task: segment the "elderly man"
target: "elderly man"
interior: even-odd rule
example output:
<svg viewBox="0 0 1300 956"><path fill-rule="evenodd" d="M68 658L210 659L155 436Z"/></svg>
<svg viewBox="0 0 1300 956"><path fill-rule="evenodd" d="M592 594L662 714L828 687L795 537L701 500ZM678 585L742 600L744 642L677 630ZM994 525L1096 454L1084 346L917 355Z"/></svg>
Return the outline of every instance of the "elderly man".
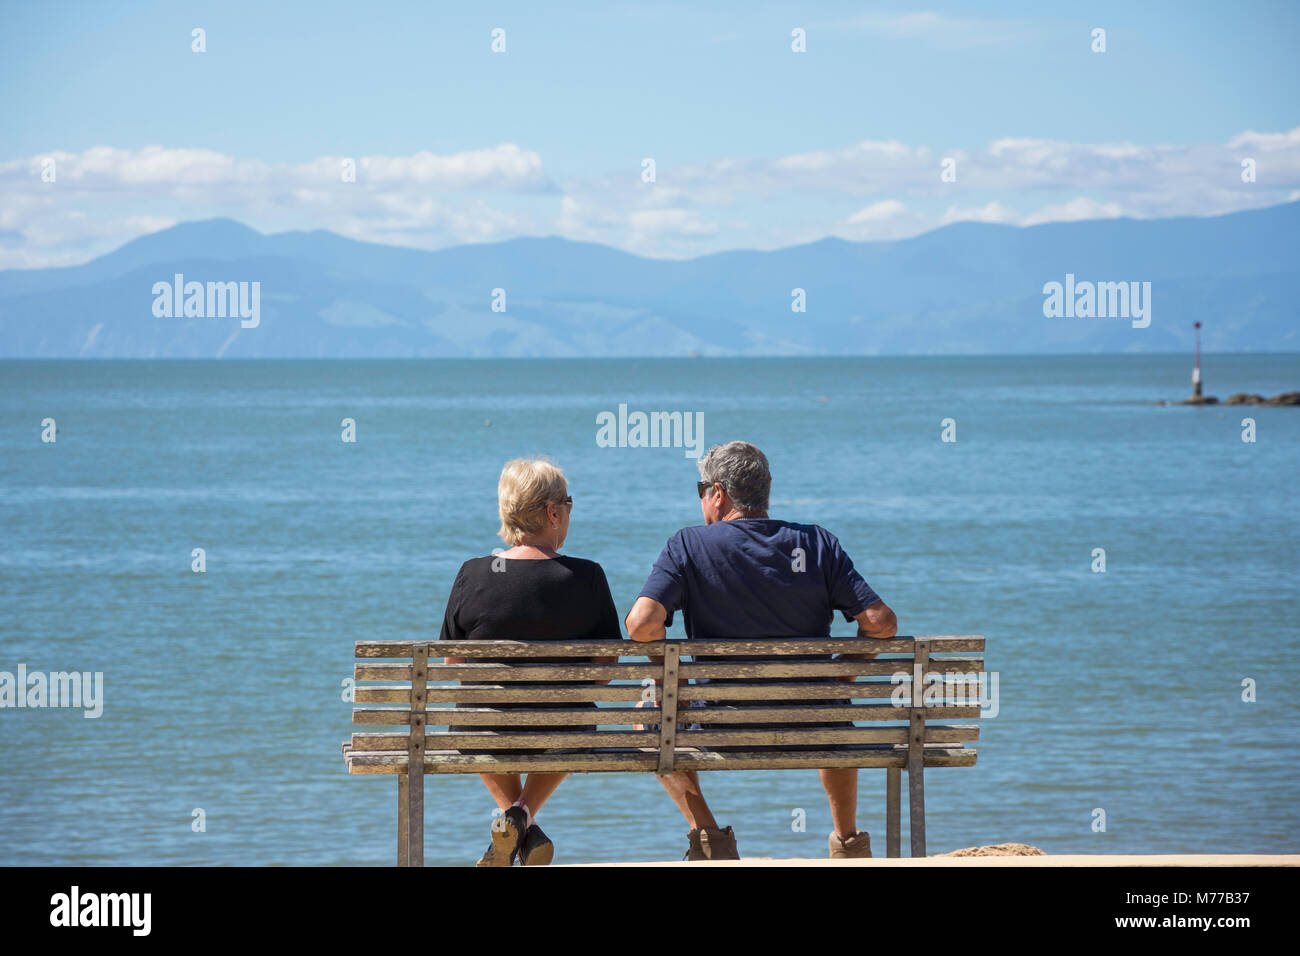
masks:
<svg viewBox="0 0 1300 956"><path fill-rule="evenodd" d="M858 637L886 639L897 634L897 618L855 569L834 536L821 527L771 518L767 514L771 479L767 458L757 447L743 441L714 446L700 459L698 488L705 525L684 528L669 539L625 621L631 640L662 641L676 611L681 609L689 639L749 639L829 636L835 610L858 623ZM688 860L739 859L733 828L719 828L703 795L696 772L675 772L659 778L690 826ZM819 770L835 827L828 839L830 858L870 858L869 834L856 830L857 769ZM876 655L864 653L853 658L870 659Z"/></svg>

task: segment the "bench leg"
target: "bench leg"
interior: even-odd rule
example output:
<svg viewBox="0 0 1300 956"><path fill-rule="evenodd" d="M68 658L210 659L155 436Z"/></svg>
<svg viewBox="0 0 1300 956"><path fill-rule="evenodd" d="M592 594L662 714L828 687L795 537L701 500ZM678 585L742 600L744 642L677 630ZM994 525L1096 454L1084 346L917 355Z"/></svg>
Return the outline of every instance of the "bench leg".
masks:
<svg viewBox="0 0 1300 956"><path fill-rule="evenodd" d="M890 767L887 771L887 818L886 841L886 854L888 858L897 858L901 856L900 849L901 842L900 831L900 780L902 772L900 768Z"/></svg>
<svg viewBox="0 0 1300 956"><path fill-rule="evenodd" d="M926 854L923 766L920 759L913 759L909 766L910 854L912 858L924 858Z"/></svg>
<svg viewBox="0 0 1300 956"><path fill-rule="evenodd" d="M408 838L409 834L408 817L408 775L400 772L397 776L398 794L398 835L397 866L402 867L408 866Z"/></svg>
<svg viewBox="0 0 1300 956"><path fill-rule="evenodd" d="M413 777L406 773L409 800L408 819L408 866L417 867L424 867L424 836L423 832L424 814L424 775L422 765Z"/></svg>

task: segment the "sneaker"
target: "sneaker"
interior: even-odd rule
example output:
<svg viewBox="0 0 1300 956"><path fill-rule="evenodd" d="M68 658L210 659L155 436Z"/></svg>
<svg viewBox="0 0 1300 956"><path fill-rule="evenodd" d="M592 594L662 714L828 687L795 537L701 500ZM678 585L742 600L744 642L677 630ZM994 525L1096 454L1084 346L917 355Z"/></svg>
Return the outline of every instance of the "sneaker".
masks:
<svg viewBox="0 0 1300 956"><path fill-rule="evenodd" d="M836 832L831 831L828 841L829 859L863 859L872 858L869 833L860 830L847 839L841 839Z"/></svg>
<svg viewBox="0 0 1300 956"><path fill-rule="evenodd" d="M552 862L554 851L553 844L537 824L528 827L518 853L520 865L525 866L541 866L548 865Z"/></svg>
<svg viewBox="0 0 1300 956"><path fill-rule="evenodd" d="M527 815L521 807L512 806L493 820L491 831L491 844L476 865L483 867L507 867L512 865L517 854L527 826Z"/></svg>
<svg viewBox="0 0 1300 956"><path fill-rule="evenodd" d="M697 828L688 832L689 847L684 859L688 861L723 860L740 860L733 829L729 826L723 829L709 828Z"/></svg>

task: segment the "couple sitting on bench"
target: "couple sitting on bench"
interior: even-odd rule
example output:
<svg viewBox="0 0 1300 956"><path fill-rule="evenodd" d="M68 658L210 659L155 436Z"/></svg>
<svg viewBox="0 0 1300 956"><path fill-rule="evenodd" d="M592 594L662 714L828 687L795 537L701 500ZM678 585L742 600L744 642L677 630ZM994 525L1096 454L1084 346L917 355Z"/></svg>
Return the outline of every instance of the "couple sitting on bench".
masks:
<svg viewBox="0 0 1300 956"><path fill-rule="evenodd" d="M734 442L713 447L698 461L700 506L706 524L684 528L669 539L625 621L632 641L662 641L676 611L682 610L687 636L694 639L753 639L827 636L835 610L858 623L858 637L887 639L898 633L895 615L856 570L834 536L822 528L768 517L771 478L766 456L750 443ZM441 640L605 640L621 638L618 615L603 569L595 562L559 554L569 528L572 503L562 471L549 461L517 459L505 464L499 483L500 536L512 547L498 555L472 559L461 567L447 602ZM551 861L555 847L537 825L534 817L567 773L488 773L480 776L503 813L493 821L490 846L478 863L483 866L543 865ZM709 809L695 771L659 774L659 779L690 825L687 860L740 859L732 827L720 828ZM830 858L871 857L869 835L856 829L857 768L819 770L835 828L828 838ZM447 656L446 663L463 663L465 658ZM847 723L808 726L852 727Z"/></svg>

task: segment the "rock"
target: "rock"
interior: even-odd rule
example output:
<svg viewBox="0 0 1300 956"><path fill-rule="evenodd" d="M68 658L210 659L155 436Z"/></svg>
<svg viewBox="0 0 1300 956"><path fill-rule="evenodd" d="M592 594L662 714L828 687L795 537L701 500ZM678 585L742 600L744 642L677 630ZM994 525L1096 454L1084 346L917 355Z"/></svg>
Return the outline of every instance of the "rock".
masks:
<svg viewBox="0 0 1300 956"><path fill-rule="evenodd" d="M1300 392L1293 391L1266 398L1262 395L1251 393L1233 393L1222 404L1232 406L1259 405L1278 406L1300 406ZM1220 403L1216 396L1200 396L1194 395L1182 401L1174 404L1189 405L1215 405ZM1172 404L1167 402L1160 402L1161 405Z"/></svg>
<svg viewBox="0 0 1300 956"><path fill-rule="evenodd" d="M1047 855L1040 849L1023 843L1004 843L1006 844L990 845L962 849L934 855L938 857L976 857L999 856L1032 856Z"/></svg>

